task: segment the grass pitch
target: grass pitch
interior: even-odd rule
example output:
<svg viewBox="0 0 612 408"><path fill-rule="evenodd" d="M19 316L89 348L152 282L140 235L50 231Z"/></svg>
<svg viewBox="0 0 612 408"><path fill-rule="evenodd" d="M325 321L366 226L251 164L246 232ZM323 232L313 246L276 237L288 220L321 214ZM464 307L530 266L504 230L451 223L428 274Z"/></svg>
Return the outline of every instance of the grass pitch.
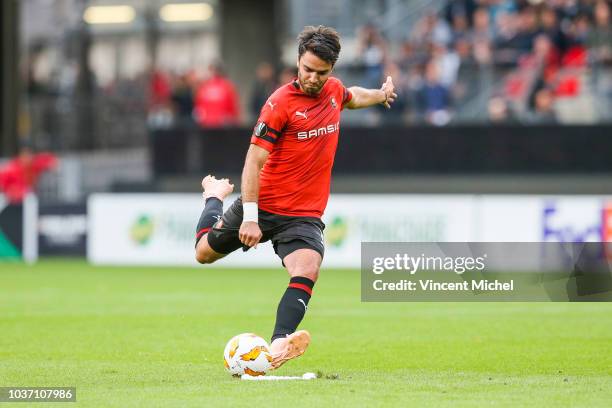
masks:
<svg viewBox="0 0 612 408"><path fill-rule="evenodd" d="M359 271L323 269L302 327L310 330L314 341L304 356L283 366L275 375L294 375L320 371L323 377L313 381L251 382L233 379L223 370L222 351L227 339L240 332L251 331L269 339L278 301L288 282L285 270L232 270L204 267L200 269L91 267L82 261L43 261L36 265L0 264L0 386L77 386L77 403L53 403L52 407L103 407L304 406L308 407L403 406L609 406L612 399L612 304L512 303L360 303Z"/></svg>

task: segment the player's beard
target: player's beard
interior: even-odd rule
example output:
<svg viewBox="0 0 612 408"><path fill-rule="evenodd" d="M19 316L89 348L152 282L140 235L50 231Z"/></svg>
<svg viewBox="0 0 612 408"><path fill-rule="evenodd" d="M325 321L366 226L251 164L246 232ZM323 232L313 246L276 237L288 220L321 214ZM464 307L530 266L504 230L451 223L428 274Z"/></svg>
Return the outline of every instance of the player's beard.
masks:
<svg viewBox="0 0 612 408"><path fill-rule="evenodd" d="M322 89L326 81L322 81L315 85L306 81L304 81L298 71L298 80L301 88L306 94L314 96L318 95Z"/></svg>

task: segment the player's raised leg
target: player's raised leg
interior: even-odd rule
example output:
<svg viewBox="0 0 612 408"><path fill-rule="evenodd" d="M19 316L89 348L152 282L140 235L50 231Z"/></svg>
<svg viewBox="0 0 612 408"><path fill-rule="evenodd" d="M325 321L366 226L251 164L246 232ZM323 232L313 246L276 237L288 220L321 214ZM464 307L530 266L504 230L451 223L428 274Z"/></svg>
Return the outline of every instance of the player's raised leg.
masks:
<svg viewBox="0 0 612 408"><path fill-rule="evenodd" d="M286 362L303 354L310 343L310 334L305 330L296 331L306 312L314 285L318 277L322 257L316 250L303 248L296 250L285 257L283 261L290 275L289 285L278 306L276 322L272 338L271 349L273 360L272 365L276 369Z"/></svg>
<svg viewBox="0 0 612 408"><path fill-rule="evenodd" d="M229 183L229 179L217 179L213 176L209 175L202 180L203 194L205 201L205 207L200 217L196 231L196 260L201 264L212 263L226 255L218 253L211 248L208 243L207 234L216 222L220 220L223 213L223 201L233 190L234 185Z"/></svg>

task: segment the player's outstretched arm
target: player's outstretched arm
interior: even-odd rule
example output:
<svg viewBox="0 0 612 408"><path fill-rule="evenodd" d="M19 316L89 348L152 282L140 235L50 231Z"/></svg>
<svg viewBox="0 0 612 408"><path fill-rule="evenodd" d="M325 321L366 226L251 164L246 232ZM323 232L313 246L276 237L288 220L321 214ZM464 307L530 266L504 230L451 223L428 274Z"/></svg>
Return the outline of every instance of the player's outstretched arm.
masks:
<svg viewBox="0 0 612 408"><path fill-rule="evenodd" d="M241 192L243 204L243 220L239 232L239 238L242 243L249 247L256 247L262 236L262 232L258 224L258 210L257 205L259 193L259 178L261 170L269 155L268 151L254 144L251 144L246 157L242 175Z"/></svg>
<svg viewBox="0 0 612 408"><path fill-rule="evenodd" d="M383 104L388 110L398 95L394 91L394 87L391 76L388 76L385 82L380 89L367 89L355 86L355 87L348 88L352 95L352 99L347 103L346 107L350 109L357 109L364 108L379 104Z"/></svg>

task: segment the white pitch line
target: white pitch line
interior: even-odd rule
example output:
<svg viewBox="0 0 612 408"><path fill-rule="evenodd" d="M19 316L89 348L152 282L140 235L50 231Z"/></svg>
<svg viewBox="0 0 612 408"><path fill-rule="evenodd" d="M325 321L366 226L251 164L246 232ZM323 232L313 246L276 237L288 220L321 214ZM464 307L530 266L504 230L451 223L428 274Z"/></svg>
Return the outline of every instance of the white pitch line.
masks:
<svg viewBox="0 0 612 408"><path fill-rule="evenodd" d="M241 377L242 380L255 381L273 381L296 380L309 380L316 379L316 375L313 373L306 373L301 376L252 376L244 373Z"/></svg>

